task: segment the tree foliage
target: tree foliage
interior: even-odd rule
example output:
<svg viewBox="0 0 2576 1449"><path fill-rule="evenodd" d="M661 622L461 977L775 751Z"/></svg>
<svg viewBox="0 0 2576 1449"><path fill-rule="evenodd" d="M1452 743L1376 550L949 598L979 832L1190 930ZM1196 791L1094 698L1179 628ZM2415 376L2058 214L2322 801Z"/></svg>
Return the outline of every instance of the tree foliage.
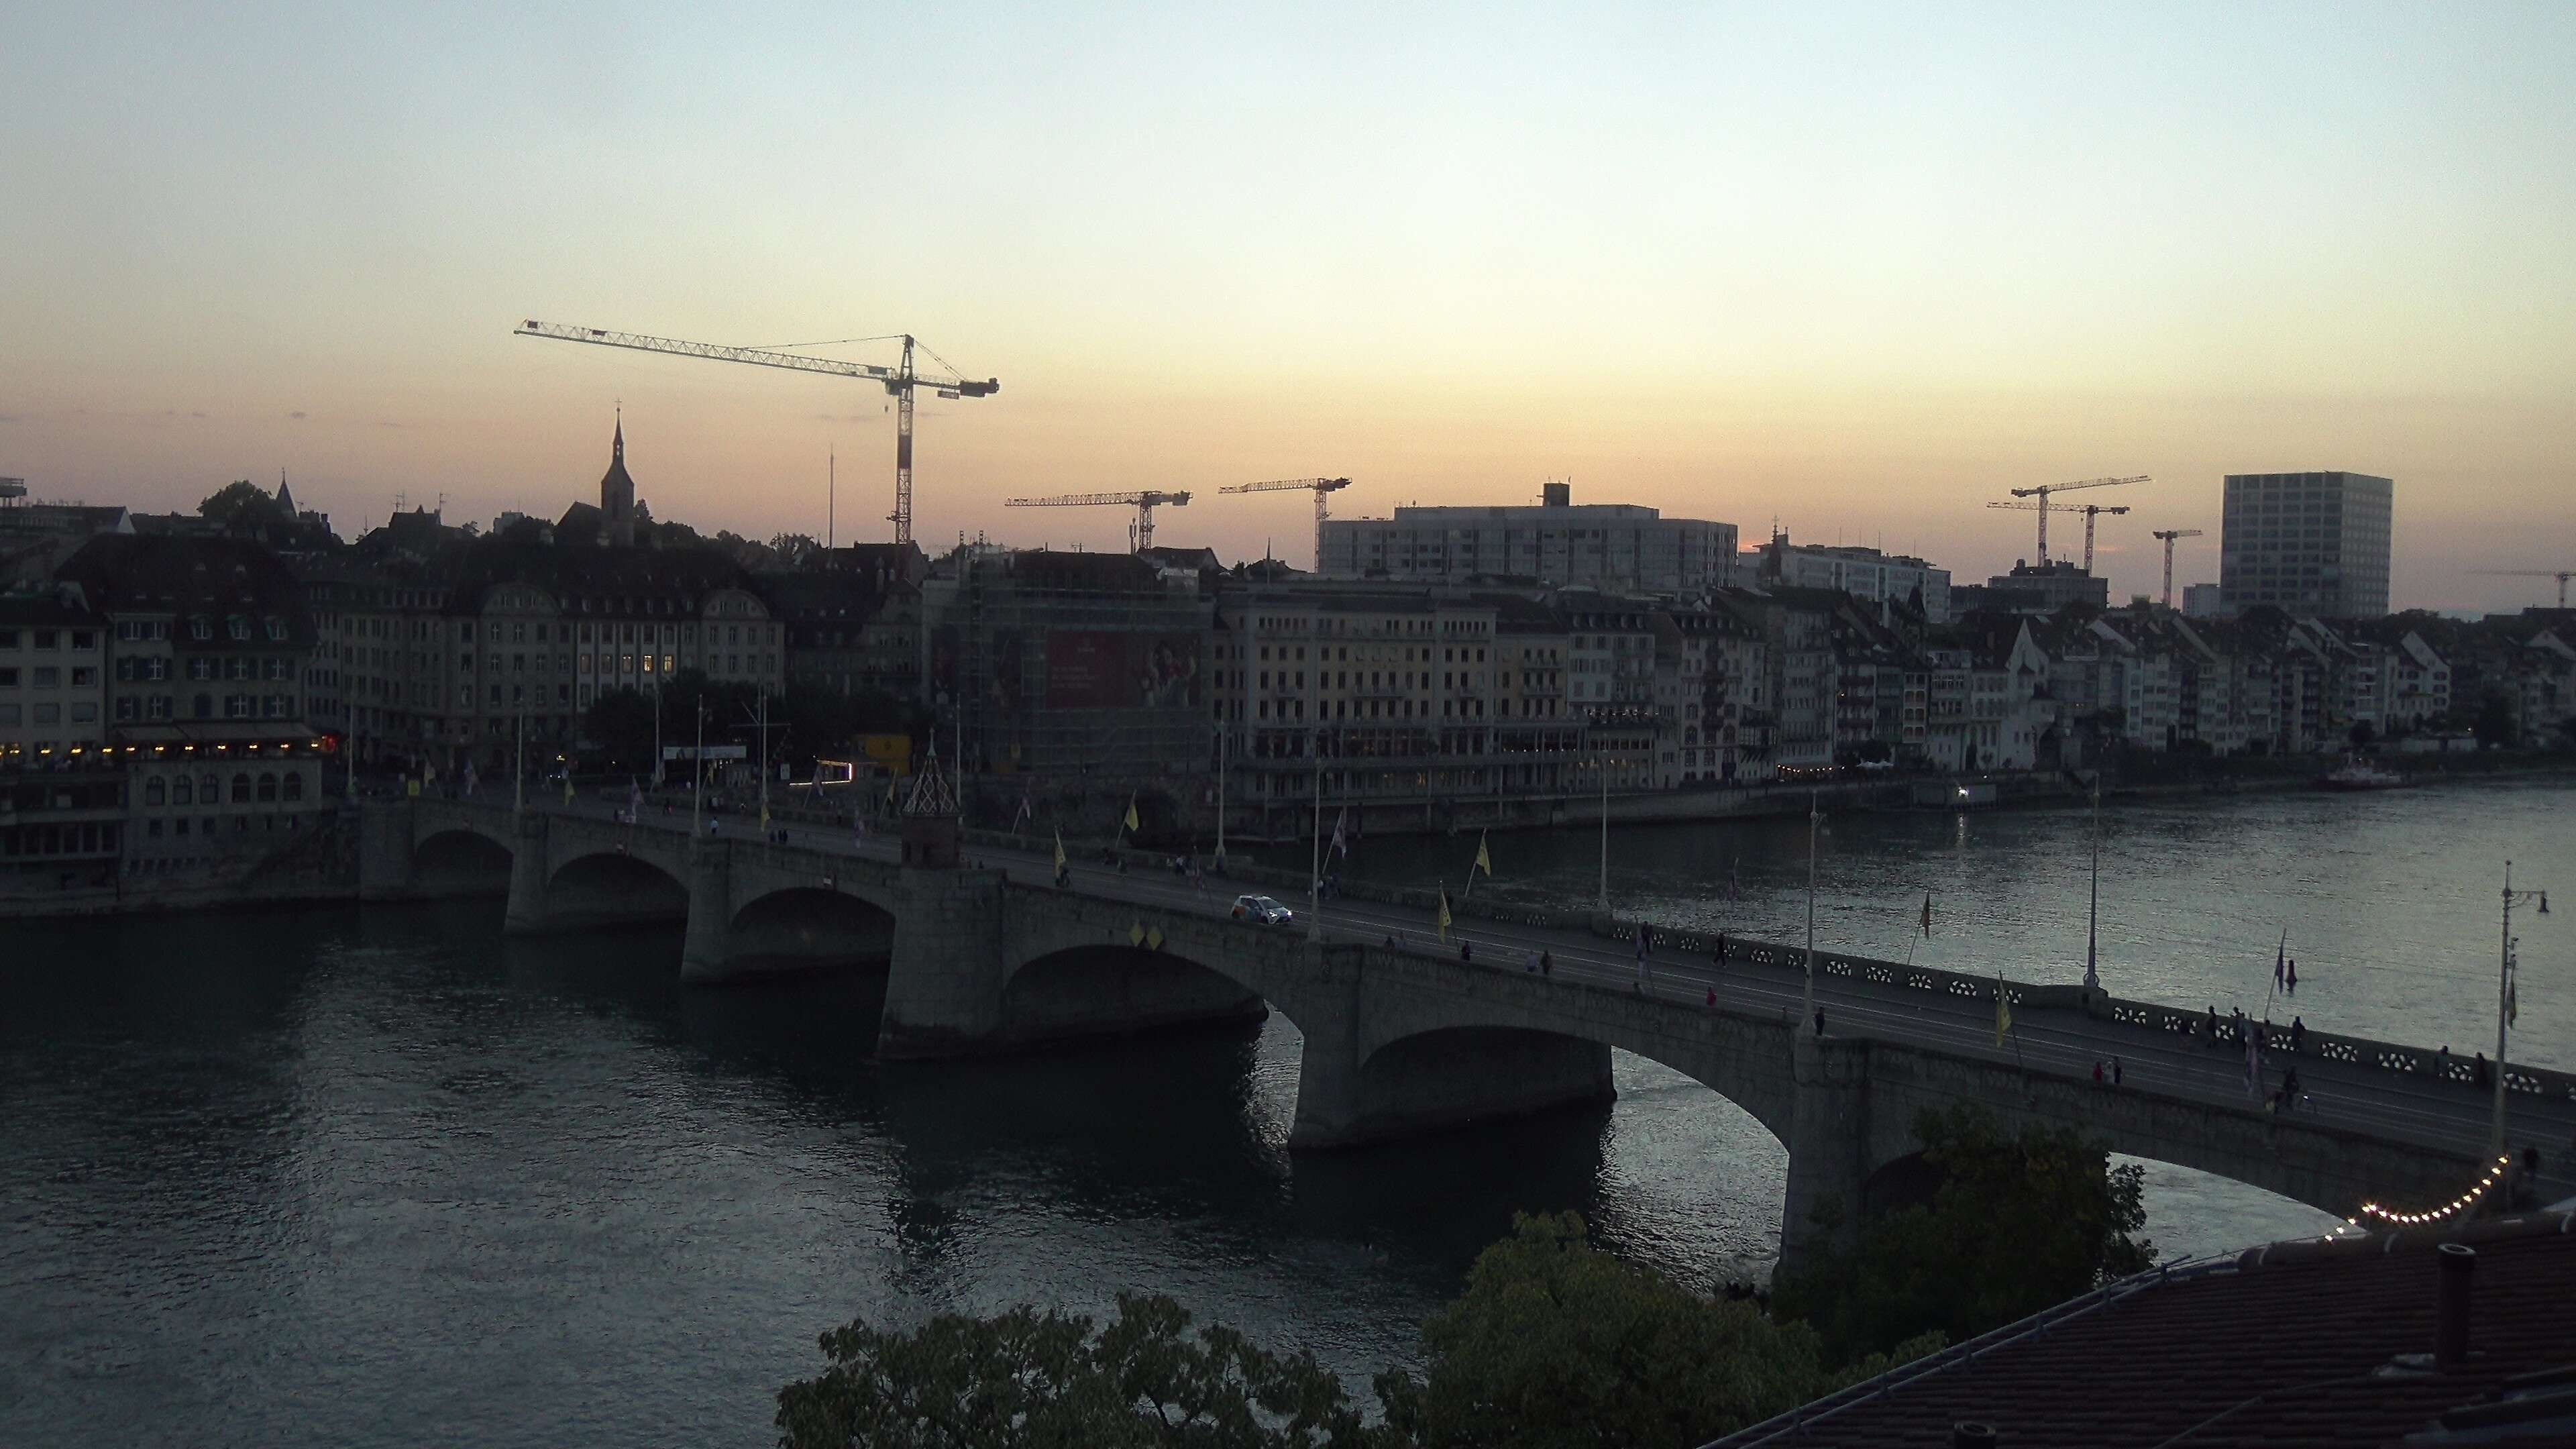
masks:
<svg viewBox="0 0 2576 1449"><path fill-rule="evenodd" d="M889 1332L855 1322L821 1336L827 1370L781 1390L776 1422L789 1449L1125 1449L1129 1446L1188 1446L1192 1449L1360 1449L1386 1441L1364 1425L1334 1376L1308 1354L1286 1359L1260 1350L1233 1330L1213 1325L1191 1334L1190 1315L1169 1297L1120 1295L1118 1316L1103 1330L1085 1316L1022 1307L994 1318L942 1315L912 1332Z"/></svg>
<svg viewBox="0 0 2576 1449"><path fill-rule="evenodd" d="M2141 1168L2110 1168L2106 1152L2070 1128L2028 1127L2008 1136L1990 1112L1972 1104L1920 1115L1915 1129L1926 1159L1943 1177L1930 1203L1888 1212L1865 1225L1846 1249L1822 1254L1808 1272L1775 1285L1774 1311L1815 1324L1829 1356L1845 1358L1889 1349L1928 1330L1962 1341L2153 1265L2152 1245L2134 1237L2144 1223Z"/></svg>
<svg viewBox="0 0 2576 1449"><path fill-rule="evenodd" d="M278 506L275 497L247 479L230 483L202 500L198 506L199 515L221 524L228 532L245 532L263 525L294 522Z"/></svg>
<svg viewBox="0 0 2576 1449"><path fill-rule="evenodd" d="M1390 1371L1375 1382L1392 1430L1421 1449L1511 1449L1515 1446L1691 1446L1761 1420L1887 1366L1875 1359L1838 1373L1829 1369L1818 1336L1805 1325L1776 1323L1749 1302L1707 1299L1589 1245L1580 1216L1516 1215L1513 1234L1480 1254L1463 1296L1423 1324L1429 1371L1422 1380ZM1928 1338L1899 1350L1907 1358L1939 1346Z"/></svg>

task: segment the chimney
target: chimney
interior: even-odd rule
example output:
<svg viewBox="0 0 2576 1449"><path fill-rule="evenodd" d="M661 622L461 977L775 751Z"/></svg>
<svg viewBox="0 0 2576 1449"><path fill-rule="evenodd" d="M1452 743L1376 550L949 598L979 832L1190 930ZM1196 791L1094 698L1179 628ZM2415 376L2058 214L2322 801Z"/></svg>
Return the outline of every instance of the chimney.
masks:
<svg viewBox="0 0 2576 1449"><path fill-rule="evenodd" d="M1542 503L1544 507L1559 508L1570 506L1570 484L1563 482L1548 482L1543 485Z"/></svg>
<svg viewBox="0 0 2576 1449"><path fill-rule="evenodd" d="M2441 1243L2437 1251L2438 1274L2436 1334L2434 1360L2437 1369L2458 1366L2468 1355L2472 1279L2476 1260L2475 1250L2460 1243Z"/></svg>

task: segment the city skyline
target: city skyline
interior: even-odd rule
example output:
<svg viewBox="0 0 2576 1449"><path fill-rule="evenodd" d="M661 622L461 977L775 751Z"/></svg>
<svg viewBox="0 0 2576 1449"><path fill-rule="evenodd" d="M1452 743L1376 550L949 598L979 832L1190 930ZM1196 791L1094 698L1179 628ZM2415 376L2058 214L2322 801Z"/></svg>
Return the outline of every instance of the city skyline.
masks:
<svg viewBox="0 0 2576 1449"><path fill-rule="evenodd" d="M838 453L840 541L886 538L892 425L883 396L848 383L512 338L524 315L744 345L910 330L1001 395L922 408L917 532L1117 548L1126 511L1013 513L1003 496L1143 486L1205 491L1161 520L1163 541L1306 562L1313 533L1304 494L1218 499L1220 484L1313 473L1353 477L1336 516L1388 515L1399 503L1516 504L1569 477L1578 502L1636 503L1807 542L1883 545L1976 580L2034 555L2029 518L1984 510L2008 489L2103 474L2152 473L2101 532L2114 601L2158 590L2157 528L2205 528L2177 557L2176 584L2214 580L2224 474L2344 469L2396 479L2392 605L2508 609L2553 598L2548 581L2471 577L2469 568L2567 568L2576 550L2565 461L2576 374L2564 92L2576 29L2557 9L2493 7L2455 16L2400 9L2168 10L2143 18L1966 13L1894 40L1900 12L1797 19L1634 9L1580 22L1521 10L1400 19L1243 20L1146 10L977 30L971 17L784 11L729 29L674 13L271 18L49 16L17 21L0 72L26 104L19 199L0 221L0 468L44 495L184 510L231 478L289 479L351 537L404 494L477 521L588 497L622 399L639 493L659 516L744 533L823 532L825 455Z"/></svg>

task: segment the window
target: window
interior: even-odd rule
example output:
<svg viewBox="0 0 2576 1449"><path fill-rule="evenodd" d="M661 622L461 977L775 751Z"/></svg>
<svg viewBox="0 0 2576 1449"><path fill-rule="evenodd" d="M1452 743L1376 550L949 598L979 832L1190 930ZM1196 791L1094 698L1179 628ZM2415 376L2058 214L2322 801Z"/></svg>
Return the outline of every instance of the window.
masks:
<svg viewBox="0 0 2576 1449"><path fill-rule="evenodd" d="M221 799L220 786L217 776L210 772L199 776L199 802L209 805L219 803Z"/></svg>
<svg viewBox="0 0 2576 1449"><path fill-rule="evenodd" d="M58 724L60 720L60 705L53 703L39 703L33 706L32 723L39 725Z"/></svg>
<svg viewBox="0 0 2576 1449"><path fill-rule="evenodd" d="M32 647L37 650L55 650L58 646L58 633L53 630L36 630L31 633Z"/></svg>
<svg viewBox="0 0 2576 1449"><path fill-rule="evenodd" d="M38 666L33 671L33 685L38 688L49 688L58 687L60 680L60 670L58 666Z"/></svg>
<svg viewBox="0 0 2576 1449"><path fill-rule="evenodd" d="M228 638L237 641L247 641L250 637L249 620L239 616L233 616L226 620L226 630Z"/></svg>
<svg viewBox="0 0 2576 1449"><path fill-rule="evenodd" d="M284 620L272 617L265 622L266 637L272 641L284 642L289 636Z"/></svg>
<svg viewBox="0 0 2576 1449"><path fill-rule="evenodd" d="M75 687L84 687L96 685L97 680L97 671L94 667L84 666L76 666L71 669L71 684Z"/></svg>
<svg viewBox="0 0 2576 1449"><path fill-rule="evenodd" d="M229 719L248 719L254 717L253 697L244 693L225 696L225 717Z"/></svg>
<svg viewBox="0 0 2576 1449"><path fill-rule="evenodd" d="M0 667L0 688L13 688L18 687L20 680L20 670L16 667Z"/></svg>
<svg viewBox="0 0 2576 1449"><path fill-rule="evenodd" d="M245 772L236 774L232 779L230 799L235 803L247 803L251 800L252 783L250 775Z"/></svg>
<svg viewBox="0 0 2576 1449"><path fill-rule="evenodd" d="M263 772L257 777L256 790L256 800L265 803L273 803L277 800L278 786L277 776L270 772Z"/></svg>
<svg viewBox="0 0 2576 1449"><path fill-rule="evenodd" d="M304 790L304 780L300 771L292 771L285 775L283 781L283 799L289 802L297 802L303 800Z"/></svg>
<svg viewBox="0 0 2576 1449"><path fill-rule="evenodd" d="M134 722L140 718L139 699L132 696L120 696L114 702L114 716L117 722L122 723Z"/></svg>
<svg viewBox="0 0 2576 1449"><path fill-rule="evenodd" d="M172 710L172 697L167 695L153 695L146 702L146 715L148 719L156 721L165 721L171 718Z"/></svg>
<svg viewBox="0 0 2576 1449"><path fill-rule="evenodd" d="M211 621L202 617L190 620L190 632L193 639L201 641L212 639Z"/></svg>
<svg viewBox="0 0 2576 1449"><path fill-rule="evenodd" d="M207 719L214 717L212 696L201 693L193 697L192 718Z"/></svg>

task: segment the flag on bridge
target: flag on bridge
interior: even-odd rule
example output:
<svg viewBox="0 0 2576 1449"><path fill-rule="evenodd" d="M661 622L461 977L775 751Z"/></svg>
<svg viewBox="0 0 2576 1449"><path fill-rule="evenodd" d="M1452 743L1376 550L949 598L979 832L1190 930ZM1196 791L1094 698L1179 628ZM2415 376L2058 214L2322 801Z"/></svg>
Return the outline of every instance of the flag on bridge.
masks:
<svg viewBox="0 0 2576 1449"><path fill-rule="evenodd" d="M2518 960L2512 964L2508 977L2505 1006L2505 1016L2508 1026L2518 1023Z"/></svg>
<svg viewBox="0 0 2576 1449"><path fill-rule="evenodd" d="M1055 839L1054 862L1056 869L1060 872L1066 868L1067 862L1067 855L1061 837L1060 826L1055 832Z"/></svg>
<svg viewBox="0 0 2576 1449"><path fill-rule="evenodd" d="M564 781L564 804L568 808L574 805L576 796L574 786L568 772Z"/></svg>
<svg viewBox="0 0 2576 1449"><path fill-rule="evenodd" d="M1927 892L1920 914L1920 923L1922 934L1927 940L1932 933L1932 896Z"/></svg>
<svg viewBox="0 0 2576 1449"><path fill-rule="evenodd" d="M1474 868L1481 869L1488 878L1492 877L1493 871L1486 841L1486 832L1480 831L1479 846L1473 864Z"/></svg>
<svg viewBox="0 0 2576 1449"><path fill-rule="evenodd" d="M1015 829L1021 822L1033 819L1033 800L1024 788L1024 793L1015 813L1013 823Z"/></svg>
<svg viewBox="0 0 2576 1449"><path fill-rule="evenodd" d="M1131 833L1139 829L1140 823L1135 792L1131 792L1131 798L1123 819L1124 830Z"/></svg>
<svg viewBox="0 0 2576 1449"><path fill-rule="evenodd" d="M1444 887L1439 893L1436 921L1440 940L1444 942L1448 939L1448 931L1452 924L1452 915Z"/></svg>
<svg viewBox="0 0 2576 1449"><path fill-rule="evenodd" d="M464 793L469 796L476 794L478 786L477 774L473 765L469 760L464 770L463 781Z"/></svg>
<svg viewBox="0 0 2576 1449"><path fill-rule="evenodd" d="M2286 926L2279 945L2276 949L2276 960L2274 974L2275 990L2281 989L2285 983L2287 965L2286 950Z"/></svg>
<svg viewBox="0 0 2576 1449"><path fill-rule="evenodd" d="M1996 1047L2002 1047L2012 1026L2012 1019L2009 1007L2008 993L2002 978L1998 976L1996 984L1996 1016L1995 1025Z"/></svg>
<svg viewBox="0 0 2576 1449"><path fill-rule="evenodd" d="M1346 858L1348 853L1348 846L1345 828L1347 820L1347 805L1337 811L1336 823L1329 844L1329 850L1333 855Z"/></svg>

